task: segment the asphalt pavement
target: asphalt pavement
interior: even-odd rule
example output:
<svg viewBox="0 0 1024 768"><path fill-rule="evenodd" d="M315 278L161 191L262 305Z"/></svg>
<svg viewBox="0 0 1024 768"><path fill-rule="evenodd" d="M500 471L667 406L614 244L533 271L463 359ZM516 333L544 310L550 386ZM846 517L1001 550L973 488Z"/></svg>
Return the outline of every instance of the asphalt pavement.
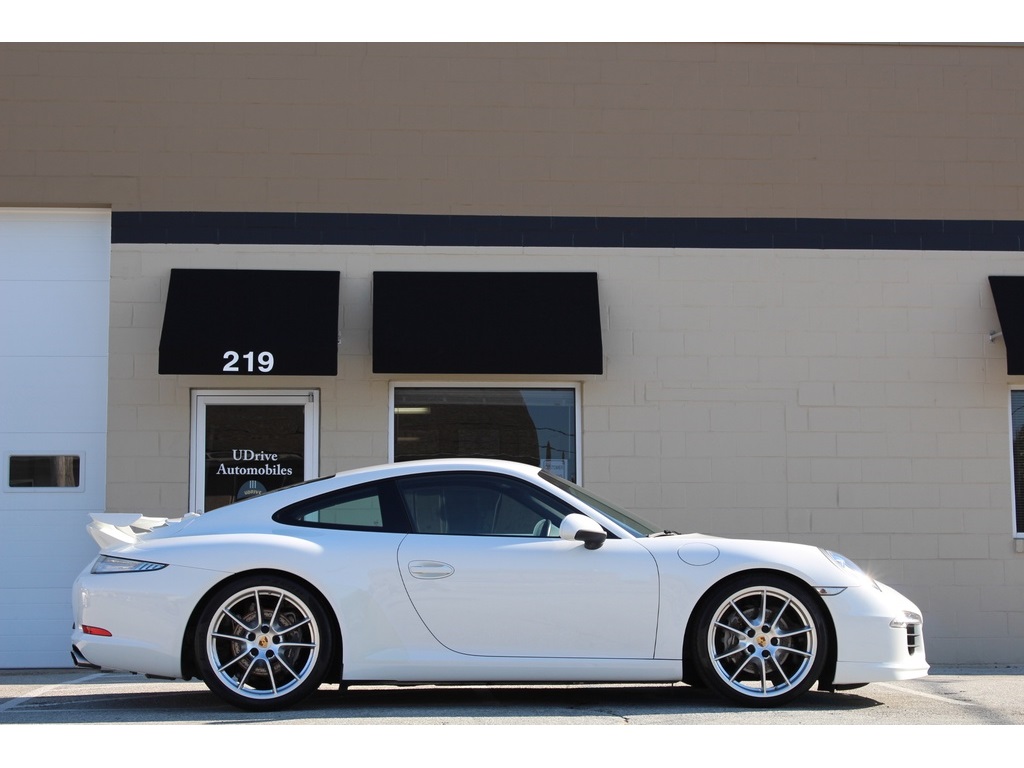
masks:
<svg viewBox="0 0 1024 768"><path fill-rule="evenodd" d="M965 749L964 760L1011 758L1024 737L1024 667L934 667L927 678L869 685L852 691L832 693L812 691L790 705L779 709L752 709L730 705L704 690L681 685L409 686L355 686L345 691L326 685L294 709L276 713L249 713L220 702L198 681L159 681L129 674L74 670L0 670L0 735L28 741L33 749L68 750L68 757L83 758L81 743L105 744L94 737L106 726L137 726L118 729L116 742L123 748L136 743L149 763L181 765L180 742L159 738L162 748L153 749L153 735L166 736L161 726L230 726L239 728L245 742L246 727L280 725L307 727L302 738L310 743L337 741L337 731L320 726L346 726L345 743L381 750L378 726L409 726L415 738L386 738L387 753L417 759L443 749L446 765L479 765L479 749L494 748L487 725L513 735L491 761L522 765L516 745L546 746L552 757L564 748L575 762L596 726L601 747L592 758L613 758L619 746L629 754L638 747L638 731L620 726L670 726L642 731L644 748L672 748L681 737L692 748L730 750L739 746L719 726L736 726L739 741L769 726L767 739L789 744L797 735L802 746L820 739L835 765L863 765L880 748L878 759L902 760L930 755L943 764ZM218 738L206 743L213 731L201 728L187 739L189 755L198 743L209 753L223 747L229 760L236 741ZM292 732L260 730L260 738L287 741ZM850 739L850 726L868 729L871 737ZM755 750L752 759L774 761L784 758ZM891 726L941 726L909 731ZM836 728L845 744L837 750ZM979 726L1011 726L1007 729L983 729ZM53 735L40 741L40 732Z"/></svg>

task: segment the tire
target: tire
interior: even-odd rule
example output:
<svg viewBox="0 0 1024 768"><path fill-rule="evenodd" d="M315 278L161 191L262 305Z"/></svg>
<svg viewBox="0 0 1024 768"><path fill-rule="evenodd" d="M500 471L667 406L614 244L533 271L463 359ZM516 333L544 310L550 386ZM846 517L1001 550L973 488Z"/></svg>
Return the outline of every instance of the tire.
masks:
<svg viewBox="0 0 1024 768"><path fill-rule="evenodd" d="M701 678L710 689L729 700L751 707L768 707L782 705L805 693L820 677L828 651L829 635L823 609L812 592L799 581L775 574L749 574L728 581L711 590L699 616L693 651Z"/></svg>
<svg viewBox="0 0 1024 768"><path fill-rule="evenodd" d="M328 615L319 598L293 580L275 576L252 576L231 582L213 594L203 608L196 628L195 647L200 675L209 689L223 700L242 709L264 711L284 709L294 705L318 689L331 662L334 640Z"/></svg>

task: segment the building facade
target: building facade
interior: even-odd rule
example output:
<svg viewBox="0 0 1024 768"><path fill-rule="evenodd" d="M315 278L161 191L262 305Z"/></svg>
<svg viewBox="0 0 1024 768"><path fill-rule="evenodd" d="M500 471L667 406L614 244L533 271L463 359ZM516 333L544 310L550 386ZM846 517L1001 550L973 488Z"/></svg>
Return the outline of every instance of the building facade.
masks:
<svg viewBox="0 0 1024 768"><path fill-rule="evenodd" d="M101 510L166 515L215 508L278 485L371 463L450 454L495 455L542 464L670 529L804 542L837 549L915 600L925 612L929 658L938 663L1024 663L1024 505L1014 498L1024 454L1014 443L1024 418L1024 366L1018 359L1024 308L1024 47L967 45L567 44L245 45L7 44L0 46L0 433L4 450L0 507L0 607L26 619L1 629L0 667L66 666L70 581L95 550L84 531L87 513Z"/></svg>

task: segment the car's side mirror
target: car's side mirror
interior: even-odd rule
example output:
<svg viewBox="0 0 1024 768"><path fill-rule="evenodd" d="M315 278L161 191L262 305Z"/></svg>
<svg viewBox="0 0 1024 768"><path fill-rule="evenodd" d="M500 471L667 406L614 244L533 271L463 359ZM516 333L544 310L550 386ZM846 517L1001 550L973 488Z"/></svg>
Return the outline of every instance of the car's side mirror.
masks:
<svg viewBox="0 0 1024 768"><path fill-rule="evenodd" d="M569 541L582 541L586 549L591 550L601 548L607 537L607 533L600 525L585 515L577 513L571 513L564 518L559 527L559 538Z"/></svg>

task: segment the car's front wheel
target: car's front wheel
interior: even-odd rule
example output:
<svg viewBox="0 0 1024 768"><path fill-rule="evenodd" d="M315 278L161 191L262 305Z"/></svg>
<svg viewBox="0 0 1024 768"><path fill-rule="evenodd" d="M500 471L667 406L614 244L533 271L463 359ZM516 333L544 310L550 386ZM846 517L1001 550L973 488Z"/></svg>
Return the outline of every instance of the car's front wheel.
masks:
<svg viewBox="0 0 1024 768"><path fill-rule="evenodd" d="M209 689L227 702L244 709L265 711L286 708L305 698L320 686L330 663L334 641L328 616L318 597L291 579L270 575L247 577L227 584L210 597L200 615L195 638L195 646L200 674Z"/></svg>
<svg viewBox="0 0 1024 768"><path fill-rule="evenodd" d="M805 693L820 676L827 654L829 635L822 608L808 588L794 579L775 574L750 574L728 581L714 589L704 604L699 617L694 653L701 676L708 687L725 697L748 706L764 707L783 704Z"/></svg>

